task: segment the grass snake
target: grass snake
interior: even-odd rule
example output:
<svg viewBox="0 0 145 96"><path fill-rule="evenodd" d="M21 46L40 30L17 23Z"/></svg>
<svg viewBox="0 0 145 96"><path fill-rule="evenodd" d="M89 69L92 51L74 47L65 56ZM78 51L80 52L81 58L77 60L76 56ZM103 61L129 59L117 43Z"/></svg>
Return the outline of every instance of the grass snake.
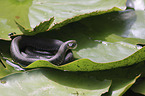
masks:
<svg viewBox="0 0 145 96"><path fill-rule="evenodd" d="M23 65L28 65L33 62L37 60L45 60L50 62L56 65L61 65L69 62L73 60L73 54L71 50L76 48L77 44L75 40L70 40L65 42L59 41L61 40L51 39L45 39L32 36L17 36L12 40L10 48L11 55L13 60Z"/></svg>

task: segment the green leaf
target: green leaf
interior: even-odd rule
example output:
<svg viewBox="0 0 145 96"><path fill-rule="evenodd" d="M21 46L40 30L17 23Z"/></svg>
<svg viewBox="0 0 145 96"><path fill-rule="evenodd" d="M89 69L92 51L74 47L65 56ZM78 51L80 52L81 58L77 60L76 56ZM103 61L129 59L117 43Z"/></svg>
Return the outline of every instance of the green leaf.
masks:
<svg viewBox="0 0 145 96"><path fill-rule="evenodd" d="M15 22L12 21L15 20L16 22L19 22L19 23L17 23L18 26L22 32L23 31L26 35L28 32L30 32L28 28L30 28L30 25L27 23L24 22L27 21L29 19L27 18L22 14L24 12L25 15L27 15L28 14L28 8L29 8L29 6L31 6L32 2L31 1L9 1L9 0L6 0L6 1L0 1L3 2L4 5L3 5L3 8L5 8L4 6L8 5L7 6L11 6L12 8L9 10L9 7L7 7L5 11L1 10L2 11L2 14L4 12L10 11L11 9L15 9L15 11L13 11L13 14L9 14L8 17L7 16L3 16L6 17L8 19L8 18L12 18L9 20L10 23L7 22L7 20L5 22L2 20L3 22L2 22L3 24L8 24L9 26L13 26L13 27L4 28L7 30L8 28L11 28L12 29L13 27L17 27L15 26L16 24L14 24ZM115 6L114 5L111 5L111 6L109 5L109 7L106 6L105 8L102 6L102 8L100 7L100 9L99 10L101 9L101 11L97 11L96 8L93 9L93 11L90 11L86 14L86 11L84 11L84 12L82 11L84 13L84 15L82 13L81 14L80 13L76 15L75 14L73 15L74 16L74 18L72 17L72 19L70 17L66 17L66 19L64 19L66 21L62 22L63 20L58 21L62 23L56 24L56 26L59 26L60 27L60 24L62 26L67 24L71 22L77 21L83 18L89 17L89 16L93 16L94 15L95 16L95 15L100 15L100 14L108 13L113 11L121 10L117 8L113 8L114 7L116 6L116 4L120 4L116 2L115 0L113 2L116 2ZM11 45L9 43L7 48L8 48L7 51L6 50L3 50L3 48L1 47L2 53L4 54L5 57L9 58L11 60L11 57L9 52L9 46ZM121 8L122 5L123 10L125 8L124 4L125 2L123 2L121 0L122 4L121 5L119 5L119 8ZM37 30L40 29L40 26L42 27L42 25L47 23L42 23L42 24L41 23L39 27L36 27ZM1 35L5 37L9 37L7 36L7 32L11 32L11 31L4 32L5 35ZM49 24L51 24L53 20L53 18L50 19L50 23ZM42 3L39 2L35 2L35 3L38 3L38 5L41 5ZM104 4L108 5L107 3L110 3L110 2L106 2ZM15 16L16 20L13 18L14 17L14 15L17 15L17 16ZM15 8L13 8L13 6L12 5L14 4L15 5ZM4 27L7 27L7 26L4 25ZM23 11L21 9L25 10L25 11ZM104 11L104 10L108 10L108 11ZM58 19L58 17L54 17ZM58 28L58 27L54 27L54 28ZM32 32L32 34L36 34ZM23 18L22 17L25 17L25 19ZM36 68L37 64L35 65ZM57 4L53 2L54 4ZM21 20L24 20L23 22ZM42 65L43 66L46 64ZM1 2L0 4L2 4ZM21 7L20 9L19 7ZM16 10L15 8L17 8ZM86 8L84 8L86 10ZM110 9L109 11L108 9ZM18 12L17 10L19 10ZM25 26L25 28L23 26ZM47 66L45 66L46 68ZM16 6L15 3L16 3ZM48 23L49 21L47 22ZM64 23L64 24L61 24ZM3 32L3 31L0 31ZM24 3L24 5L23 4ZM92 4L94 4L92 3ZM73 7L73 8L75 8ZM7 14L5 13L7 15ZM28 16L28 17L30 17ZM1 44L1 45L3 45ZM42 1L43 2L43 1ZM77 2L76 2L77 3ZM100 2L101 3L101 2ZM34 4L35 5L35 4ZM37 4L36 5L37 5ZM68 5L67 5L68 6ZM23 7L24 6L24 7ZM76 7L76 6L75 6ZM124 6L124 7L123 7ZM24 9L23 9L24 8ZM112 9L111 8L112 8ZM103 11L102 10L103 10ZM4 15L4 14L3 14ZM12 16L12 17L11 17ZM21 17L20 16L21 16ZM20 17L20 18L19 18ZM13 23L12 23L13 22ZM48 26L49 27L49 26ZM41 28L42 29L42 28ZM53 29L53 28L52 28ZM6 52L5 52L6 51ZM48 62L47 62L48 63ZM6 63L5 63L6 64ZM51 65L50 65L51 66ZM53 65L52 65L53 66ZM39 67L39 66L38 66ZM74 68L75 68L75 67Z"/></svg>
<svg viewBox="0 0 145 96"><path fill-rule="evenodd" d="M139 78L139 74L143 72L145 66L140 63L136 65L141 67L132 67L134 66L118 68L115 67L127 66L144 60L144 55L145 47L136 46L137 43L145 43L144 36L144 22L142 18L144 18L144 11L135 11L137 15L137 19L135 19L135 15L132 11L129 15L127 11L123 12L111 12L119 9L114 8L109 11L90 12L86 15L79 15L74 16L69 19L66 17L67 19L62 20L54 21L59 24L51 25L51 31L49 28L49 32L45 33L37 34L37 36L51 38L59 39L64 41L74 39L78 41L78 47L76 50L72 50L77 60L69 64L63 65L58 67L53 65L46 61L36 61L27 68L50 67L58 69L65 70L64 72L59 70L48 69L44 69L34 70L31 72L20 73L9 76L6 75L22 71L17 71L13 65L14 64L8 65L6 61L2 56L0 59L4 64L0 64L0 74L1 72L0 78L7 76L6 78L1 79L0 90L2 90L2 95L10 95L14 94L15 96L24 94L37 95L41 96L42 95L64 95L68 96L68 94L75 95L101 95L108 91L106 96L110 96L123 95L125 91L129 88L135 83L137 78ZM0 18L2 25L0 22L2 29L1 33L6 35L0 36L0 38L7 38L7 32L15 31L16 29L6 24L7 20ZM10 42L0 40L0 47L0 48L4 56L9 58L7 59L11 59L9 52ZM44 21L41 15L34 15L39 18L33 18L31 27L36 26L40 20ZM78 71L83 71L102 70L110 68L116 68L110 70L91 72L67 72L67 70ZM19 5L24 3L28 3L30 1L24 0L19 0ZM39 2L32 2L38 5L44 5L41 1ZM30 28L18 21L21 25L25 26L26 30ZM37 9L42 9L38 6L32 7ZM137 92L139 88L143 88L143 86L137 86ZM145 90L140 90L140 93L144 94L143 91ZM85 56L89 59L81 59L85 57ZM143 84L145 82L141 82L139 85ZM54 3L57 4L58 0ZM44 11L45 7L41 10ZM106 2L111 2L109 1L103 1ZM113 2L118 2L117 0ZM30 11L38 13L35 11ZM2 44L1 42L6 42Z"/></svg>
<svg viewBox="0 0 145 96"><path fill-rule="evenodd" d="M135 84L131 87L131 90L135 92L135 93L139 93L140 94L145 95L145 70L142 70L141 73L141 78L139 78ZM137 69L140 70L142 69ZM144 65L145 65L145 64L144 63ZM143 68L144 68L144 67L143 66Z"/></svg>
<svg viewBox="0 0 145 96"><path fill-rule="evenodd" d="M56 1L52 0L1 0L0 3L0 14L1 12L0 19L0 38L5 39L11 39L8 37L8 33L15 32L18 34L22 34L18 28L17 27L14 21L16 21L20 24L25 27L25 29L31 30L31 28L33 28L41 22L48 20L52 17L56 18L53 25L52 23L51 27L55 25L54 24L56 24L57 25L53 28L57 28L67 24L71 22L77 21L83 18L88 17L93 15L97 15L98 13L98 11L103 11L98 14L105 13L106 13L106 10L113 9L111 8L115 7L113 11L124 10L125 8L125 6L126 0L113 0L109 1L103 0L99 1L95 0L76 1L72 0L58 0L60 1L54 0ZM60 23L58 24L55 23Z"/></svg>
<svg viewBox="0 0 145 96"><path fill-rule="evenodd" d="M145 79L144 78L142 79L136 84L131 88L134 92L139 93L145 95Z"/></svg>
<svg viewBox="0 0 145 96"><path fill-rule="evenodd" d="M114 7L120 8L120 9L124 10L125 8L125 6L126 0L113 0L109 1L103 0L99 1L95 0L83 0L79 1L75 0L60 0L62 1L54 0L48 0L50 1L44 0L33 0L33 3L31 7L30 8L30 15L29 13L30 23L32 27L33 27L40 22L45 21L43 20L48 19L52 17L52 16L56 18L55 19L54 23L58 23L62 22L61 27L63 25L64 25L63 21L69 19L67 23L67 24L73 21L77 21L74 19L80 20L83 16L80 15L88 15L87 17L92 15L94 15L89 13L94 13L95 16L96 11L101 11L111 9ZM73 19L74 16L78 16L78 18ZM42 18L44 19L41 19Z"/></svg>
<svg viewBox="0 0 145 96"><path fill-rule="evenodd" d="M29 7L31 6L32 2L32 0L0 0L0 14L1 12L0 17L0 38L5 39L11 39L8 37L8 33L16 32L17 34L21 34L21 32L17 27L15 23L16 20L18 22L27 28L31 28L30 26L28 14L29 12Z"/></svg>
<svg viewBox="0 0 145 96"><path fill-rule="evenodd" d="M104 93L107 92L111 84L111 80L98 80L94 77L80 73L66 72L57 70L47 69L38 69L40 70L35 70L27 72L16 74L9 76L5 78L1 79L0 89L1 91L1 95L6 95L25 96L26 94L32 96L66 96L79 95L84 96L82 95L93 96L100 96Z"/></svg>
<svg viewBox="0 0 145 96"><path fill-rule="evenodd" d="M145 33L144 35L145 26L144 28L145 20L145 13L144 15L145 12L140 10L136 11L135 12L137 16L137 19L135 23L135 25L134 23L131 29L131 30L128 31L128 36L126 37L132 38L136 38L145 39Z"/></svg>
<svg viewBox="0 0 145 96"><path fill-rule="evenodd" d="M0 71L1 75L0 73L0 78L2 78L8 75L20 72L24 71L23 67L22 69L20 65L15 64L6 58L4 58L1 54L0 56L0 69L1 69Z"/></svg>
<svg viewBox="0 0 145 96"><path fill-rule="evenodd" d="M45 68L37 69L21 73L11 75L1 79L0 89L2 95L7 95L12 94L16 96L28 94L26 95L34 96L32 95L39 96L47 95L52 96L59 95L59 96L63 95L64 96L76 95L85 96L83 95L92 96L100 96L105 93L109 96L113 96L113 95L117 96L121 96L134 82L139 76L139 75L144 69L145 64L137 64L137 65L130 67L119 68L108 70L101 71L87 72L74 72L64 71L52 69ZM114 94L117 93L117 95ZM133 71L136 70L138 71ZM112 94L107 94L110 93Z"/></svg>
<svg viewBox="0 0 145 96"><path fill-rule="evenodd" d="M103 74L106 74L105 77L106 78L110 80L109 78L111 78L112 82L112 84L109 90L110 91L101 96L121 96L136 82L137 79L138 81L138 77L140 80L140 76L143 71L144 73L144 69L145 65L144 62L142 62L140 63L129 67L117 68L111 70L107 70L102 74L101 73L101 72L97 74L101 74L100 75L104 76ZM127 94L126 96L128 96Z"/></svg>
<svg viewBox="0 0 145 96"><path fill-rule="evenodd" d="M48 31L48 30L50 26L53 22L54 21L54 17L53 17L51 18L50 19L50 20L42 22L37 26L34 28L35 35L37 33Z"/></svg>
<svg viewBox="0 0 145 96"><path fill-rule="evenodd" d="M0 40L0 78L2 78L8 75L16 73L22 72L25 70L21 67L22 66L16 63L11 61L12 60L10 54L9 45L10 47L10 42L2 40Z"/></svg>
<svg viewBox="0 0 145 96"><path fill-rule="evenodd" d="M141 75L137 76L133 79L132 77L132 79L120 78L115 78L113 79L113 83L110 89L110 95L106 94L106 96L121 96L133 85L140 76Z"/></svg>
<svg viewBox="0 0 145 96"><path fill-rule="evenodd" d="M15 21L17 25L21 31L22 32L24 33L22 34L29 35L33 35L38 34L38 33L47 31L54 20L54 17L50 18L50 20L42 22L32 30L28 30L26 29L21 25L17 22Z"/></svg>
<svg viewBox="0 0 145 96"><path fill-rule="evenodd" d="M142 61L145 60L145 54L144 56L145 47L141 48L141 46L136 46L137 43L145 43L145 39L129 38L121 37L127 35L126 31L130 31L130 28L136 18L134 11L119 11L121 12L116 12L108 13L97 16L89 17L85 19L83 19L77 22L71 23L65 26L55 30L53 30L49 32L43 33L36 35L37 36L48 38L56 38L60 40L65 41L72 39L76 40L78 44L78 47L73 51L74 55L78 60L76 60L73 62L60 66L56 66L46 61L38 61L34 62L25 68L49 67L50 67L63 70L76 71L87 71L102 70L120 67L124 66L128 66Z"/></svg>
<svg viewBox="0 0 145 96"><path fill-rule="evenodd" d="M27 30L21 25L17 22L15 20L15 22L19 28L22 33L23 31L23 34L26 34L30 32L30 30Z"/></svg>
<svg viewBox="0 0 145 96"><path fill-rule="evenodd" d="M28 68L49 67L62 70L77 71L87 71L102 70L120 67L124 66L128 66L142 61L145 60L145 56L144 53L145 47L141 48L136 46L137 43L145 43L145 39L129 38L125 38L118 35L126 35L125 31L128 31L135 20L136 16L134 12L135 11L118 11L120 12L116 12L108 13L96 16L89 17L73 23L71 23L65 26L58 29L51 30L50 32L41 33L36 35L36 36L48 38L56 38L60 40L65 41L71 39L77 40L78 45L77 49L73 51L74 55L78 60L76 60L67 64L60 66L56 66L46 61L41 60L34 62L25 68Z"/></svg>

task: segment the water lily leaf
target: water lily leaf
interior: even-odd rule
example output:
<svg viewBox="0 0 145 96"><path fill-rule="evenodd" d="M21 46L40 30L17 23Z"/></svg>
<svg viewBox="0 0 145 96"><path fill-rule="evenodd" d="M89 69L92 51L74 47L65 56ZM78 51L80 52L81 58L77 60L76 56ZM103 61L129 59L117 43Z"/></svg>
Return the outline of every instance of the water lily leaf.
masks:
<svg viewBox="0 0 145 96"><path fill-rule="evenodd" d="M53 26L55 22L60 24L56 24L55 29L57 26L57 28L62 26L71 22L77 21L83 18L88 17L92 15L97 15L98 13L97 11L103 11L99 13L101 14L106 13L106 10L112 9L113 7L117 7L112 10L113 11L114 10L118 11L119 10L124 10L125 8L125 6L126 0L113 0L109 1L103 0L88 0L83 1L65 0L58 1L50 0L1 0L0 3L0 14L1 12L0 19L0 38L5 39L11 39L8 37L8 33L15 32L18 34L22 34L22 32L18 29L16 23L15 25L15 21L16 21L23 26L28 30L30 30L40 23L41 22L49 20L52 17L56 18L55 19L54 23L51 25ZM76 18L73 17L77 16L76 17Z"/></svg>
<svg viewBox="0 0 145 96"><path fill-rule="evenodd" d="M72 22L80 20L82 18L87 17L93 15L97 15L97 12L95 11L101 11L111 9L114 7L116 7L123 10L126 8L125 3L126 5L126 1L124 0L120 1L122 0L117 1L113 0L109 1L103 0L99 1L95 0L76 1L72 0L67 1L69 0L54 1L54 0L49 1L45 0L33 0L32 6L30 8L30 13L29 15L31 28L32 27L34 28L36 24L52 17L52 16L56 18L55 19L54 23L60 23L59 26L59 27L69 23ZM76 16L78 17L76 18L72 18ZM66 22L61 22L64 21ZM68 19L70 20L67 20ZM68 21L65 21L66 20Z"/></svg>
<svg viewBox="0 0 145 96"><path fill-rule="evenodd" d="M84 96L82 95L97 96L102 96L100 95L108 91L111 84L111 80L98 80L94 77L92 75L92 77L83 73L83 74L79 72L78 73L70 72L66 72L57 70L47 69L37 69L39 70L35 70L21 73L12 75L4 78L2 79L1 80L0 88L2 96L3 95L13 95L18 96L23 95L25 96L26 94L29 96L42 96L46 95L53 96L66 96L79 95Z"/></svg>
<svg viewBox="0 0 145 96"><path fill-rule="evenodd" d="M1 10L0 11L2 13L3 13L1 17L1 22L3 27L1 29L3 34L1 35L3 39L8 39L8 33L12 32L16 32L18 34L16 35L21 34L21 33L16 26L15 21L16 21L21 31L25 33L25 34L29 32L30 32L30 26L29 21L30 19L28 15L29 15L30 8L29 7L33 5L32 3L36 4L41 6L42 5L44 1L40 2L34 2L26 0L24 1L13 1L7 0L5 1L0 1L2 5L1 7L5 8L5 11ZM56 24L56 26L62 26L67 24L68 23L76 21L81 19L87 17L95 15L97 15L114 11L117 11L121 9L125 9L125 1L121 1L119 5L119 3L114 0L115 1L112 1L117 3L115 5L111 3L111 6L110 4L108 8L106 5L104 9L104 5L102 5L102 8L99 4L100 7L99 12L97 8L91 9L93 11L82 11L82 13L79 12L79 15L78 12L76 16L75 13L73 16L74 18L66 16L64 24L62 21L64 21L56 17L55 18L57 18L57 23L60 22L62 23ZM7 47L8 48L4 48L7 44L3 44L1 43L0 45L5 45L0 48L4 56L11 60L11 57L9 52L9 48L10 44L9 43ZM49 26L49 24L51 24L53 20L53 18L51 19L50 19L50 23L47 22L48 26L47 25L44 29L46 30ZM33 28L38 30L43 29L38 26L39 27ZM41 23L40 25L41 27L46 24L47 23ZM42 21L45 20L41 17L43 16L40 16ZM108 5L106 1L103 4ZM11 9L12 10L14 10L12 15ZM34 20L34 18L33 17L33 20L36 21L38 20ZM34 36L35 33L32 32ZM5 61L4 63L6 65L7 65ZM47 3L48 3L48 1L44 2ZM10 13L8 16L7 13ZM102 0L100 3L103 2ZM52 2L55 4L57 3ZM90 5L93 4L92 2ZM116 7L117 8L114 8L112 7ZM85 10L87 9L85 8L84 8ZM32 16L31 14L30 18ZM52 14L51 18L53 16ZM94 1L97 2L99 1ZM104 11L107 10L109 11ZM49 20L49 17L47 17L48 18ZM57 28L59 27L54 27ZM110 3L109 1L108 3ZM68 4L67 6L69 6ZM13 7L14 5L14 9ZM43 9L42 11L44 11ZM36 19L38 19L37 17ZM33 23L32 21L31 23ZM12 69L14 69L13 67ZM7 7L8 6L10 7ZM109 9L111 10L108 10ZM35 11L36 13L36 10ZM6 31L3 31L4 30Z"/></svg>
<svg viewBox="0 0 145 96"><path fill-rule="evenodd" d="M50 26L54 20L54 17L50 18L50 20L42 22L37 26L34 28L35 35L37 33L48 31L48 30Z"/></svg>
<svg viewBox="0 0 145 96"><path fill-rule="evenodd" d="M25 34L30 32L31 31L24 28L24 27L17 22L15 20L15 24L16 23L18 27L21 31L22 32Z"/></svg>
<svg viewBox="0 0 145 96"><path fill-rule="evenodd" d="M76 60L70 63L60 66L56 66L47 61L39 60L34 62L26 67L27 68L32 68L45 67L49 67L58 69L62 70L75 71L89 71L102 70L115 68L124 66L128 66L139 62L143 61L145 57L143 53L145 49L145 47L143 48L130 56L122 60L113 62L101 63L92 62L91 60L87 59L82 59Z"/></svg>
<svg viewBox="0 0 145 96"><path fill-rule="evenodd" d="M21 72L25 70L26 69L23 69L19 64L18 66L15 62L15 64L6 58L4 57L0 54L0 68L1 70L0 71L1 75L0 73L0 78L2 78L8 75Z"/></svg>
<svg viewBox="0 0 145 96"><path fill-rule="evenodd" d="M87 71L102 70L114 68L131 65L142 61L145 60L144 52L145 48L140 46L138 47L135 45L138 43L144 43L145 41L144 39L132 38L130 38L120 37L127 34L126 31L128 31L135 20L136 18L134 11L130 11L126 10L127 11L123 11L108 13L96 16L86 18L76 22L71 23L58 29L55 29L48 32L37 34L36 36L47 38L57 38L63 41L65 41L71 39L77 40L78 45L77 49L73 51L74 55L78 60L76 60L67 64L59 66L55 66L55 65L49 62L41 60L34 62L25 68L28 68L49 67L62 70L77 71ZM101 22L103 23L99 23L99 21Z"/></svg>
<svg viewBox="0 0 145 96"><path fill-rule="evenodd" d="M8 41L0 40L0 78L2 78L8 75L16 73L23 72L24 70L21 65L18 64L14 62L12 62L12 59L11 59L9 47L10 47L10 42Z"/></svg>
<svg viewBox="0 0 145 96"><path fill-rule="evenodd" d="M134 92L139 93L145 95L145 79L143 78L141 78L141 80L131 88Z"/></svg>
<svg viewBox="0 0 145 96"><path fill-rule="evenodd" d="M112 69L111 72L108 72L106 69L106 73L103 74L106 74L106 78L108 75L108 78L106 79L112 78L111 81L112 79L112 84L109 90L110 91L101 96L121 96L131 87L132 89L132 85L136 83L135 82L139 79L140 79L140 76L143 71L144 73L144 69L145 65L144 62L139 63L141 64L132 65L134 66L121 68ZM126 96L128 96L127 94Z"/></svg>
<svg viewBox="0 0 145 96"><path fill-rule="evenodd" d="M128 31L128 36L126 37L132 38L136 38L145 39L145 34L144 36L145 32L144 34L145 26L144 28L145 19L144 21L145 15L144 14L145 12L140 10L136 11L135 11L137 15L137 19L135 25L134 23L131 29L131 30Z"/></svg>
<svg viewBox="0 0 145 96"><path fill-rule="evenodd" d="M32 1L33 0L1 0L0 3L0 14L1 12L0 17L0 38L5 39L11 39L8 37L8 33L15 32L18 34L20 34L23 32L19 31L19 30L16 25L15 22L15 20L23 25L27 28L31 28L30 25L28 16L29 10L30 5L31 7Z"/></svg>
<svg viewBox="0 0 145 96"><path fill-rule="evenodd" d="M24 27L17 22L15 21L17 25L21 31L22 32L24 33L22 34L29 35L34 35L38 33L47 31L54 20L54 17L50 18L50 20L42 22L38 25L32 30L25 29L25 27Z"/></svg>
<svg viewBox="0 0 145 96"><path fill-rule="evenodd" d="M118 78L112 79L114 80L112 85L110 89L110 93L104 95L106 96L121 96L133 85L140 76L141 75L137 76L133 79L132 77L132 79ZM109 94L110 94L111 95L109 95Z"/></svg>
<svg viewBox="0 0 145 96"><path fill-rule="evenodd" d="M95 16L92 16L66 25L58 29L54 29L48 32L44 33L37 34L36 36L41 36L49 38L56 38L61 40L64 41L71 39L73 39L77 40L78 44L78 48L75 50L73 52L77 60L76 60L65 65L60 66L56 66L46 61L38 61L34 62L25 68L49 67L50 67L63 70L76 71L86 71L103 70L108 69L125 66L131 65L140 62L144 60L144 50L145 48L137 47L136 44L139 43L144 43L145 41L144 39L124 38L120 36L126 36L126 31L128 31L136 19L136 16L134 11L127 10L125 11L113 12Z"/></svg>
<svg viewBox="0 0 145 96"><path fill-rule="evenodd" d="M135 93L139 93L140 94L145 95L145 70L142 70L141 74L141 78L139 78L135 84L131 87L131 90L135 92ZM139 68L138 70L140 70ZM145 65L145 64L144 63L144 65ZM143 66L143 68L144 68L144 67Z"/></svg>
<svg viewBox="0 0 145 96"><path fill-rule="evenodd" d="M0 88L2 96L3 95L9 95L9 94L17 96L25 94L33 96L40 96L47 95L51 96L51 95L55 96L60 95L58 96L64 95L62 96L76 95L78 94L82 96L86 95L93 96L116 96L115 93L119 96L125 92L134 82L137 79L144 68L143 64L137 64L137 65L130 67L119 68L108 70L101 71L87 72L73 72L50 69L45 68L37 69L21 73L13 74L1 79ZM137 69L140 69L136 71L133 71ZM112 93L110 94L107 93Z"/></svg>
<svg viewBox="0 0 145 96"><path fill-rule="evenodd" d="M144 0L136 1L137 0L132 0L132 1L134 4L134 9L137 10L144 10L145 9Z"/></svg>
<svg viewBox="0 0 145 96"><path fill-rule="evenodd" d="M71 23L59 29L53 30L49 32L43 33L36 35L37 36L48 38L57 38L63 41L70 40L68 39L73 39L77 41L78 45L77 49L72 52L74 52L74 56L78 59L73 62L60 66L56 66L46 61L38 61L34 62L25 68L49 67L55 68L59 69L73 71L87 71L102 70L114 68L118 67L131 65L142 61L145 60L145 57L144 52L145 48L140 46L136 46L137 43L145 43L145 39L131 38L126 38L121 36L125 36L129 33L126 32L129 31L131 27L131 26L136 19L136 15L135 15L134 11L123 11L121 12L117 12L107 13L102 15L90 17L81 20L77 22Z"/></svg>

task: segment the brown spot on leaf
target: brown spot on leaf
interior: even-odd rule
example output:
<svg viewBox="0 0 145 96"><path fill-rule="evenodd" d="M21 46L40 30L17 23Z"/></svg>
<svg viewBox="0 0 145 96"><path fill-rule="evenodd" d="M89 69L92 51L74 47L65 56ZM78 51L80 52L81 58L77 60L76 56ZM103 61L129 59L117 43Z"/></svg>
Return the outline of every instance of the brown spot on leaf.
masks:
<svg viewBox="0 0 145 96"><path fill-rule="evenodd" d="M19 16L15 16L16 20L17 19L21 18Z"/></svg>

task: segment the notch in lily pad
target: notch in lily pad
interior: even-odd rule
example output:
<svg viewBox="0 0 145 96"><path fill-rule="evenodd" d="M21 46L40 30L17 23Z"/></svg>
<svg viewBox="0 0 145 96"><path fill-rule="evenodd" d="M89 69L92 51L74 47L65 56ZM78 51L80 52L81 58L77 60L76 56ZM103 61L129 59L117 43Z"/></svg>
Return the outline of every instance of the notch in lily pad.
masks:
<svg viewBox="0 0 145 96"><path fill-rule="evenodd" d="M50 26L53 22L54 21L54 17L51 18L47 21L42 22L34 28L32 30L28 29L27 29L20 24L16 21L15 22L22 33L26 35L34 35L38 33L48 31L50 27Z"/></svg>

